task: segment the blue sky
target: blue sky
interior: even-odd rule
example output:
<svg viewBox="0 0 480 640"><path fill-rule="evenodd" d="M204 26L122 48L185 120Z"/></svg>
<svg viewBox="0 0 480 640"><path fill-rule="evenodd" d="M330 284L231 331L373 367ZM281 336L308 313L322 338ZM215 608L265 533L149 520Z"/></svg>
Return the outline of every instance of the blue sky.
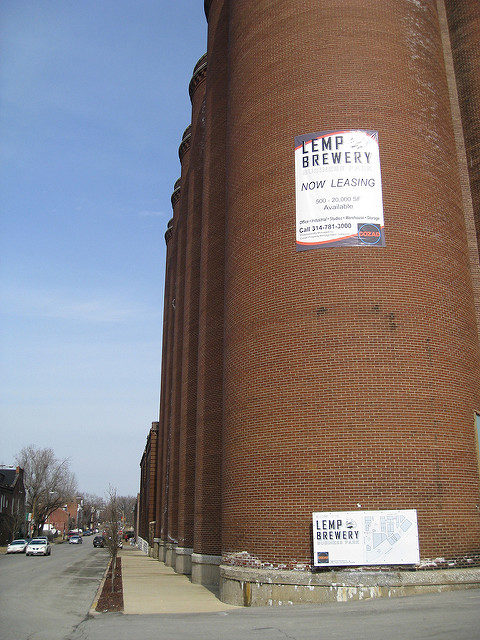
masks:
<svg viewBox="0 0 480 640"><path fill-rule="evenodd" d="M164 231L172 214L170 198L175 180L179 177L178 145L192 113L187 89L195 63L206 50L206 25L202 0L3 0L0 7L0 206L1 277L0 290L1 368L0 463L11 464L22 445L51 446L60 458L69 457L81 490L102 495L110 483L122 494L135 494L138 489L138 467L150 423L158 418L165 250Z"/></svg>

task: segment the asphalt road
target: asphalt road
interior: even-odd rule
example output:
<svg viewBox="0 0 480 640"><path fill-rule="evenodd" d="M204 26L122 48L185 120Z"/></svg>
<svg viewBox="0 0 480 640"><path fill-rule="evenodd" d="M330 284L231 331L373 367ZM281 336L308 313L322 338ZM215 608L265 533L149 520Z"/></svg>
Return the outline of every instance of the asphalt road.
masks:
<svg viewBox="0 0 480 640"><path fill-rule="evenodd" d="M108 562L107 550L94 548L92 543L93 537L86 537L81 545L66 544L52 545L52 556L31 556L27 557L23 554L0 555L0 640L63 640L87 615L94 598Z"/></svg>
<svg viewBox="0 0 480 640"><path fill-rule="evenodd" d="M251 608L218 613L200 614L133 615L105 614L87 619L79 625L67 640L131 640L137 638L146 640L480 640L480 589L419 596L311 606L273 607Z"/></svg>
<svg viewBox="0 0 480 640"><path fill-rule="evenodd" d="M108 560L106 550L92 548L91 538L86 538L83 545L55 545L52 557L0 556L0 640L131 640L137 638L144 640L420 640L480 640L480 589L466 590L401 598L383 599L312 606L246 608L219 613L146 615L101 614L91 618L88 613Z"/></svg>

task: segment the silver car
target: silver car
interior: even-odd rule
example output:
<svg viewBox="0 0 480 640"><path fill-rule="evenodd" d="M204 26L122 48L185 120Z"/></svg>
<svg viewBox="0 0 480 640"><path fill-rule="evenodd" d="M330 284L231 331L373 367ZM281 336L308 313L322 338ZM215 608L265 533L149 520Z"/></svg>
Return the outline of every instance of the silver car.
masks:
<svg viewBox="0 0 480 640"><path fill-rule="evenodd" d="M47 539L43 538L36 538L31 540L27 547L25 552L27 556L30 555L51 555L51 547Z"/></svg>

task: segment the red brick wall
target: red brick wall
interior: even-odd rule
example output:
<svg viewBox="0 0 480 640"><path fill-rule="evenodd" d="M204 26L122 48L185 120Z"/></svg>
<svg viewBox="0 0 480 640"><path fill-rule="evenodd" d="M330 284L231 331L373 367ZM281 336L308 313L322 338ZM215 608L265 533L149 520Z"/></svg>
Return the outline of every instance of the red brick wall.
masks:
<svg viewBox="0 0 480 640"><path fill-rule="evenodd" d="M158 488L157 444L159 423L154 421L149 432L140 465L141 470L140 477L140 505L139 536L146 540L149 540L149 526L150 522L154 521L156 516L156 499Z"/></svg>
<svg viewBox="0 0 480 640"><path fill-rule="evenodd" d="M46 524L50 524L58 531L62 533L68 533L69 527L69 521L73 528L77 526L78 502L71 502L66 505L66 509L59 508L52 512L46 520Z"/></svg>
<svg viewBox="0 0 480 640"><path fill-rule="evenodd" d="M180 206L181 179L178 179L175 184L172 196L173 218L165 236L167 244L166 267L166 280L164 302L163 346L162 351L162 383L160 403L160 416L159 420L160 430L158 441L158 451L157 458L159 466L157 478L159 485L156 504L156 536L165 539L166 535L168 508L166 497L167 458L169 434L168 421L170 413L170 402L172 382L173 352L173 337L176 271L177 257L177 229Z"/></svg>
<svg viewBox="0 0 480 640"><path fill-rule="evenodd" d="M149 448L149 438L147 437L146 445L140 463L140 480L139 503L140 508L139 515L139 522L138 535L147 541L148 538L148 506L147 508L148 500L149 466L150 465Z"/></svg>
<svg viewBox="0 0 480 640"><path fill-rule="evenodd" d="M474 0L445 0L450 32L457 85L461 108L464 133L467 153L471 190L477 228L477 240L480 241L480 70L480 3Z"/></svg>
<svg viewBox="0 0 480 640"><path fill-rule="evenodd" d="M479 352L456 153L435 0L385 2L349 0L247 0L229 3L229 93L227 123L227 190L223 482L223 551L227 562L229 553L246 551L261 562L290 567L310 563L310 512L320 510L417 508L419 519L420 548L422 558L478 553L480 536L479 483L472 413L480 408ZM349 247L295 253L295 221L293 137L304 133L351 128L379 130L387 247Z"/></svg>
<svg viewBox="0 0 480 640"><path fill-rule="evenodd" d="M158 473L157 456L157 450L158 430L159 422L153 422L150 432L150 474L149 483L148 506L147 513L148 523L155 521L156 513L155 515L156 495L158 490L157 477Z"/></svg>
<svg viewBox="0 0 480 640"><path fill-rule="evenodd" d="M196 427L198 328L199 269L202 214L203 162L205 107L204 103L205 85L205 59L201 58L195 68L190 87L192 102L192 139L190 155L189 169L186 179L189 185L189 197L186 222L185 275L181 388L180 429L179 450L178 533L177 537L179 546L193 548Z"/></svg>
<svg viewBox="0 0 480 640"><path fill-rule="evenodd" d="M437 0L438 14L444 52L445 67L450 97L452 120L457 150L462 198L462 207L464 212L468 246L476 310L477 328L480 337L480 273L479 250L477 240L475 217L472 199L472 194L469 173L469 164L471 164L471 153L467 157L467 152L463 130L462 113L459 96L457 77L455 73L454 59L447 14L445 0Z"/></svg>
<svg viewBox="0 0 480 640"><path fill-rule="evenodd" d="M63 534L68 532L69 519L69 515L67 511L61 508L59 508L50 514L46 521L46 524L51 524L55 529ZM74 515L72 517L76 523L76 518L77 514L75 509Z"/></svg>
<svg viewBox="0 0 480 640"><path fill-rule="evenodd" d="M159 431L157 441L157 488L155 510L155 537L161 537L161 525L164 496L162 489L165 469L165 445L166 431L165 426L166 404L171 382L171 359L170 338L173 311L172 302L172 291L175 279L175 257L173 236L174 232L175 219L173 217L168 223L165 235L166 251L165 283L164 290L164 312L162 342L162 357L160 403L159 414ZM172 198L172 206L174 210L180 195L180 180L176 181Z"/></svg>
<svg viewBox="0 0 480 640"><path fill-rule="evenodd" d="M227 62L227 1L217 0L210 11L208 30L208 65L206 87L206 126L200 274L198 373L197 406L197 424L194 551L199 554L221 555L221 444L223 409L223 338L224 290L225 214L225 147Z"/></svg>
<svg viewBox="0 0 480 640"><path fill-rule="evenodd" d="M162 529L166 537L162 536L167 542L176 542L178 535L178 489L181 389L183 336L185 273L185 258L186 228L190 186L187 178L190 158L191 140L191 125L184 134L180 148L180 158L182 167L181 180L181 189L179 205L179 215L175 225L176 245L176 276L174 294L173 332L170 338L172 342L172 379L170 396L167 402L167 414L166 418L167 438L165 484L164 491L167 508L164 512L167 521L162 524Z"/></svg>
<svg viewBox="0 0 480 640"><path fill-rule="evenodd" d="M155 505L161 538L191 547L198 553L224 554L224 562L304 568L311 563L311 511L417 508L421 557L467 558L480 554L479 476L474 431L474 411L480 411L479 349L474 300L479 303L479 271L472 219L478 215L478 77L471 74L479 55L477 3L445 0L288 0L211 0L205 3L209 21L207 84L193 85L191 151L182 143L181 198L176 206L167 256L166 295L158 467L162 479ZM346 247L295 252L294 136L317 131L361 128L379 131L387 247ZM446 4L455 68L449 62L445 25L442 34L437 10ZM466 152L459 134L461 112ZM205 113L200 109L205 89Z"/></svg>

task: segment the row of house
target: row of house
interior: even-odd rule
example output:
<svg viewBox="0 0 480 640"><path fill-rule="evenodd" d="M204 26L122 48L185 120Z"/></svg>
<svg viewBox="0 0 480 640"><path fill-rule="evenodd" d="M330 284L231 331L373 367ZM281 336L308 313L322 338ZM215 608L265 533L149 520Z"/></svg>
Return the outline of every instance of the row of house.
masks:
<svg viewBox="0 0 480 640"><path fill-rule="evenodd" d="M30 524L26 501L26 491L24 483L24 470L20 467L0 466L0 545L5 545L16 537L28 536L30 532ZM65 536L68 531L80 527L83 521L83 500L79 497L52 512L48 517L44 526L44 531Z"/></svg>

